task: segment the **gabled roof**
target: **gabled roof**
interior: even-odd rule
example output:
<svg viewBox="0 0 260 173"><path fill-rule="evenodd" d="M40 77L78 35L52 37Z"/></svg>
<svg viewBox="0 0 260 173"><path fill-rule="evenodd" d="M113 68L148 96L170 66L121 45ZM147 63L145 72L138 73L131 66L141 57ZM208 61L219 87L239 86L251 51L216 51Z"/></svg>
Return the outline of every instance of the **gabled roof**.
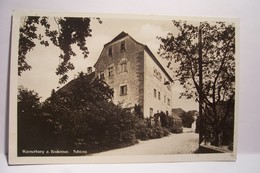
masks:
<svg viewBox="0 0 260 173"><path fill-rule="evenodd" d="M173 80L166 70L165 69L158 60L153 54L149 48L145 45L144 44L145 49L147 52L151 57L154 61L160 68L165 74L169 79L171 83L172 81L173 83Z"/></svg>
<svg viewBox="0 0 260 173"><path fill-rule="evenodd" d="M79 81L79 77L78 77L74 79L73 79L70 81L65 85L55 92L58 94L63 93L69 93L74 86L75 88L75 84L76 86L78 79ZM95 76L95 74L96 73L92 72L89 74L84 74L84 77L85 79L94 80Z"/></svg>
<svg viewBox="0 0 260 173"><path fill-rule="evenodd" d="M113 39L109 42L104 45L104 47L119 40L128 36L135 42L139 45L141 45L151 57L154 61L160 68L165 74L165 75L169 78L170 82L174 82L173 81L171 77L165 69L154 55L148 47L149 46L147 46L143 44L138 42L134 39L127 33L123 31L119 34ZM98 59L94 66L95 67L99 59ZM103 50L102 51L103 53Z"/></svg>
<svg viewBox="0 0 260 173"><path fill-rule="evenodd" d="M105 46L109 44L117 41L127 36L129 36L129 34L123 31L122 32L109 42L104 45Z"/></svg>

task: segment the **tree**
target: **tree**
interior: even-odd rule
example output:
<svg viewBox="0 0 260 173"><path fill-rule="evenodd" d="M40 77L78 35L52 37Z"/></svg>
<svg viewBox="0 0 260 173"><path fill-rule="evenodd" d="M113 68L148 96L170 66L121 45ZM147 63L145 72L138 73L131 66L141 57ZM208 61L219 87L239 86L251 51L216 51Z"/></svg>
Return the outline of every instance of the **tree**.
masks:
<svg viewBox="0 0 260 173"><path fill-rule="evenodd" d="M135 104L134 109L134 114L139 118L143 119L144 118L142 110L141 105L137 104Z"/></svg>
<svg viewBox="0 0 260 173"><path fill-rule="evenodd" d="M18 127L17 125L18 131L18 155L22 155L22 149L33 149L38 146L37 144L39 138L38 134L39 130L39 125L41 124L40 115L39 117L41 104L40 103L40 99L39 95L35 91L26 89L22 86L19 86L18 91L18 115L17 113L18 119L17 117L18 123L17 121Z"/></svg>
<svg viewBox="0 0 260 173"><path fill-rule="evenodd" d="M55 133L56 131L58 141L53 143L59 142L60 148L68 150L77 149L86 150L90 153L133 144L136 141L135 136L135 126L137 122L137 117L132 115L131 112L126 109L121 108L120 105L116 105L112 102L113 92L107 84L103 81L94 77L94 73L88 74L88 75L81 72L77 78L71 81L62 88L55 92L53 90L51 97L44 102L43 109L45 112L51 114L51 119L54 125L57 123Z"/></svg>
<svg viewBox="0 0 260 173"><path fill-rule="evenodd" d="M209 123L204 122L204 126L208 126L213 129L214 134L212 134L215 145L220 145L221 141L220 137L223 132L221 128L223 116L231 116L227 113L221 116L219 109L221 103L225 102L229 102L234 99L235 95L235 29L234 24L230 24L223 22L200 22L200 24L190 24L186 21L172 21L175 29L174 32L168 34L165 38L159 37L158 38L161 42L160 48L158 53L164 58L177 64L178 66L175 71L175 77L179 80L180 84L184 87L185 91L179 95L181 97L185 97L189 99L194 98L197 102L198 100L200 88L202 92L201 94L203 109L203 113ZM199 42L198 44L199 28L202 32L202 71L203 83L201 87L199 84ZM223 105L220 109L226 109ZM204 121L201 117L200 120Z"/></svg>
<svg viewBox="0 0 260 173"><path fill-rule="evenodd" d="M56 69L56 75L61 75L61 78L59 80L60 83L65 83L68 78L67 71L75 69L74 65L70 61L71 57L76 56L76 53L72 50L72 45L77 45L86 59L89 53L88 49L86 45L86 38L91 36L90 22L91 20L90 18L86 18L56 17L53 18L47 17L30 16L25 18L23 23L20 28L19 48L18 57L18 75L21 75L23 71L31 70L29 69L33 68L27 63L26 57L27 53L33 50L36 45L36 42L38 39L40 44L46 46L46 47L50 45L49 41L50 42L61 50L59 57L61 62ZM44 30L44 34L38 31L41 26ZM56 23L57 27L51 26L54 23ZM102 23L100 19L96 18L100 23Z"/></svg>
<svg viewBox="0 0 260 173"><path fill-rule="evenodd" d="M18 98L17 96L18 102L18 116L25 116L29 115L34 116L38 114L39 113L40 105L40 96L35 91L31 90L29 90L23 87L24 86L19 86L18 89Z"/></svg>
<svg viewBox="0 0 260 173"><path fill-rule="evenodd" d="M180 117L181 117L183 125L183 127L191 128L192 124L194 121L194 115L195 111L190 111L182 113Z"/></svg>

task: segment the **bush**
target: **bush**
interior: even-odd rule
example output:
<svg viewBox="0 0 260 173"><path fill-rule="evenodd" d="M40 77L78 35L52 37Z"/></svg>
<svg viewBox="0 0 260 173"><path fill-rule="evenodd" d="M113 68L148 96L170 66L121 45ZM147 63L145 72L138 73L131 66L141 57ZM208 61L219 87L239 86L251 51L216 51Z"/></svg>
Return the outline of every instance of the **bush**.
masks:
<svg viewBox="0 0 260 173"><path fill-rule="evenodd" d="M175 133L183 133L183 128L181 127L173 126L170 130L170 132Z"/></svg>
<svg viewBox="0 0 260 173"><path fill-rule="evenodd" d="M139 122L136 128L136 138L141 140L145 140L159 138L169 135L169 133L170 133L168 129L164 128L159 125L151 125L151 119L144 119Z"/></svg>
<svg viewBox="0 0 260 173"><path fill-rule="evenodd" d="M167 123L168 121L167 125L167 129L172 133L181 133L183 132L182 123L181 121L174 119L175 118L171 116L167 116Z"/></svg>
<svg viewBox="0 0 260 173"><path fill-rule="evenodd" d="M101 108L91 109L87 111L81 111L76 114L77 118L73 118L76 126L72 127L73 129L73 136L78 138L83 141L82 145L78 145L77 147L83 148L90 153L108 150L110 149L123 147L135 144L137 141L135 135L135 126L137 119L131 113L124 109L119 106L115 106L112 102L109 103L103 103Z"/></svg>
<svg viewBox="0 0 260 173"><path fill-rule="evenodd" d="M189 111L187 112L183 112L180 117L182 118L183 127L191 128L193 122L195 121L194 118L193 118L197 111Z"/></svg>

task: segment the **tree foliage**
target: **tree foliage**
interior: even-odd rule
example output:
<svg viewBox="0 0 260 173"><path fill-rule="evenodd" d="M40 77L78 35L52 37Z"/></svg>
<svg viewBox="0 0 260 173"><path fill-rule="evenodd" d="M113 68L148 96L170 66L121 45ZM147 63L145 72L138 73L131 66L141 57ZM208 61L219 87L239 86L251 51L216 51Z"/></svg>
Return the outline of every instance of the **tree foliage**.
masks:
<svg viewBox="0 0 260 173"><path fill-rule="evenodd" d="M186 21L173 21L174 31L168 34L165 38L161 37L158 37L161 43L158 53L164 58L179 65L175 72L175 78L179 80L180 84L184 87L185 91L179 95L181 97L185 97L189 99L193 98L198 102L198 94L201 88L202 92L203 111L209 119L210 118L214 125L215 136L216 143L219 143L219 138L217 134L221 133L220 125L221 121L221 117L217 107L222 103L234 99L235 93L235 29L234 24L230 24L223 22L200 22L200 24L190 24ZM203 85L199 87L199 45L198 40L199 28L202 32L202 69ZM224 115L228 117L228 114Z"/></svg>
<svg viewBox="0 0 260 173"><path fill-rule="evenodd" d="M60 89L58 91L52 90L51 96L42 103L40 103L40 98L37 93L23 88L19 89L18 98L18 152L19 156L29 156L21 151L26 150L42 150L46 151L57 150L63 150L70 153L44 153L47 155L77 155L72 150L82 150L91 153L132 145L136 143L138 139L145 140L153 138L159 138L169 134L168 129L164 128L159 125L151 124L151 120L143 118L140 106L136 105L135 112L131 113L129 109L123 108L119 105L115 105L112 100L113 96L113 90L102 80L95 78L94 73L86 74L80 73L77 78L71 81ZM36 156L38 154L31 154Z"/></svg>
<svg viewBox="0 0 260 173"><path fill-rule="evenodd" d="M17 129L18 135L18 155L22 155L22 149L38 149L36 148L40 146L39 145L35 146L33 145L37 143L44 145L43 139L46 133L49 129L44 124L45 128L41 128L43 124L42 122L45 122L39 114L40 114L41 104L39 95L35 91L26 89L22 86L19 86L18 91L18 111L17 118L18 122L17 125L18 131ZM43 138L39 138L39 133ZM41 129L45 129L43 130L41 132Z"/></svg>
<svg viewBox="0 0 260 173"><path fill-rule="evenodd" d="M89 53L88 49L86 45L86 38L91 37L91 33L90 24L91 18L85 18L80 17L76 18L66 17L53 17L55 18L45 17L29 16L24 19L24 23L20 26L19 50L18 55L18 75L21 75L23 71L31 70L29 69L33 68L27 63L26 55L36 46L36 41L38 40L40 44L45 46L49 46L51 41L52 44L60 49L60 56L59 54L60 63L56 69L56 74L61 76L59 83L65 83L68 78L67 72L74 69L74 65L70 61L71 57L77 56L74 50L73 52L72 46L74 45L78 46L82 53L85 59ZM40 32L38 28L43 28L44 32ZM102 23L100 19L96 18L100 23ZM56 23L56 27L54 26Z"/></svg>
<svg viewBox="0 0 260 173"><path fill-rule="evenodd" d="M194 119L195 113L198 111L190 111L182 113L180 117L181 117L183 125L183 127L191 128L193 121L194 123Z"/></svg>
<svg viewBox="0 0 260 173"><path fill-rule="evenodd" d="M46 100L43 107L43 110L51 115L53 126L56 126L55 131L59 137L61 142L61 147L65 146L70 149L81 149L86 150L90 153L133 144L136 142L135 135L135 125L138 119L128 111L119 105L115 105L112 101L113 92L105 82L90 75L80 73L78 77L67 84L66 86L55 92L53 90L51 97Z"/></svg>
<svg viewBox="0 0 260 173"><path fill-rule="evenodd" d="M32 90L27 90L29 89L22 87L24 86L19 86L18 91L18 98L17 96L18 102L18 117L19 115L22 116L29 115L33 116L39 113L40 105L40 96L36 92Z"/></svg>

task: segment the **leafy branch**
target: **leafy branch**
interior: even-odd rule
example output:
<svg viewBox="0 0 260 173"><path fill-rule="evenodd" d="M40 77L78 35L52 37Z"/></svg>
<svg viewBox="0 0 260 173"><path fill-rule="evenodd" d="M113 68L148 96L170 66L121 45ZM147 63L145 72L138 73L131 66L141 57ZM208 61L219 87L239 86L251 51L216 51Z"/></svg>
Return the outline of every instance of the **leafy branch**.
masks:
<svg viewBox="0 0 260 173"><path fill-rule="evenodd" d="M70 62L71 58L76 56L76 52L72 50L72 45L78 46L82 53L84 58L88 58L89 51L87 47L86 39L92 36L91 34L90 23L91 19L89 18L77 17L79 18L63 17L54 17L53 19L49 17L44 17L30 16L25 18L24 24L20 28L19 48L18 59L18 75L21 76L22 72L33 69L27 62L26 59L26 55L36 46L35 41L38 40L40 44L46 47L50 46L50 42L61 50L59 56L60 62L56 70L56 75L60 75L59 83L64 83L67 81L68 77L67 73L75 68L72 62ZM57 27L55 30L51 24L53 23L52 19L56 23ZM44 33L40 33L39 27L44 27ZM98 18L92 18L97 20L100 24L102 21Z"/></svg>

